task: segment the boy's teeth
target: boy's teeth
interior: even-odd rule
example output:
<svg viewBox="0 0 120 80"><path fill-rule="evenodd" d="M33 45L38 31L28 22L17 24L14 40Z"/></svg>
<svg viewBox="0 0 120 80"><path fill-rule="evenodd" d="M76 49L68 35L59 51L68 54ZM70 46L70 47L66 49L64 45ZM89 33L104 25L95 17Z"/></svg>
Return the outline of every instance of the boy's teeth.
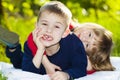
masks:
<svg viewBox="0 0 120 80"><path fill-rule="evenodd" d="M50 36L46 35L45 36L44 34L43 39L48 40L52 40L52 38Z"/></svg>

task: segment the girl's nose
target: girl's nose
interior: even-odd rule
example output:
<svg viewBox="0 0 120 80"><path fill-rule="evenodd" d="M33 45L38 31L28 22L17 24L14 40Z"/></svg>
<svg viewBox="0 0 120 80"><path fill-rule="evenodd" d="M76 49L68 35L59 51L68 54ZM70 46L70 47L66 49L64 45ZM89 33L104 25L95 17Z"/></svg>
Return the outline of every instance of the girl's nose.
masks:
<svg viewBox="0 0 120 80"><path fill-rule="evenodd" d="M88 40L85 36L81 38L83 40L81 41L88 42Z"/></svg>

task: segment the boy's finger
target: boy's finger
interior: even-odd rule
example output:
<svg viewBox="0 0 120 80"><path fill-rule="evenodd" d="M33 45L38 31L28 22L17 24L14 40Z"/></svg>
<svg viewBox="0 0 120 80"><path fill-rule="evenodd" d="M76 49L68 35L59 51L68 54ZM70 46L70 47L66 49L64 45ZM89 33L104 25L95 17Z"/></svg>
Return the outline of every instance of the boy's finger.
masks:
<svg viewBox="0 0 120 80"><path fill-rule="evenodd" d="M55 69L62 70L59 66L55 65Z"/></svg>

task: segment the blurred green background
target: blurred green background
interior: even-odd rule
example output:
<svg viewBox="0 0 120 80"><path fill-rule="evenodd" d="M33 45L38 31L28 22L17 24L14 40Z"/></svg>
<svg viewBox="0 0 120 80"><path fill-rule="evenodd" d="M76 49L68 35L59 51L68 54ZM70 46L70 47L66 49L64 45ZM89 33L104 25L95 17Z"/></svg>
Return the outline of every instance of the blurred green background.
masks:
<svg viewBox="0 0 120 80"><path fill-rule="evenodd" d="M94 22L102 25L112 32L113 34L114 47L112 52L111 56L120 56L120 36L119 38L120 32L120 0L58 0L64 3L72 12L73 16L73 18L77 19L80 23L87 22ZM23 47L23 45L29 34L34 28L35 26L35 24L39 10L40 7L49 0L0 0L0 25L3 25L3 27L17 33L20 37L20 43L21 43ZM9 59L6 57L5 52L5 45L1 43L0 44L0 61L9 62Z"/></svg>

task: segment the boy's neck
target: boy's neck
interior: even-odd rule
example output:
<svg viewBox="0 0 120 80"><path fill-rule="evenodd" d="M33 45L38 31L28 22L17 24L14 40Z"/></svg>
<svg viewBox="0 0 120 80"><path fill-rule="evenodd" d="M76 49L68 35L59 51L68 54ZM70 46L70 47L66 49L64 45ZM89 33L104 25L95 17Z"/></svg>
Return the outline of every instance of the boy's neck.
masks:
<svg viewBox="0 0 120 80"><path fill-rule="evenodd" d="M60 47L59 43L57 44L56 44L47 48L46 49L46 54L49 56L51 56L55 54L59 51Z"/></svg>

